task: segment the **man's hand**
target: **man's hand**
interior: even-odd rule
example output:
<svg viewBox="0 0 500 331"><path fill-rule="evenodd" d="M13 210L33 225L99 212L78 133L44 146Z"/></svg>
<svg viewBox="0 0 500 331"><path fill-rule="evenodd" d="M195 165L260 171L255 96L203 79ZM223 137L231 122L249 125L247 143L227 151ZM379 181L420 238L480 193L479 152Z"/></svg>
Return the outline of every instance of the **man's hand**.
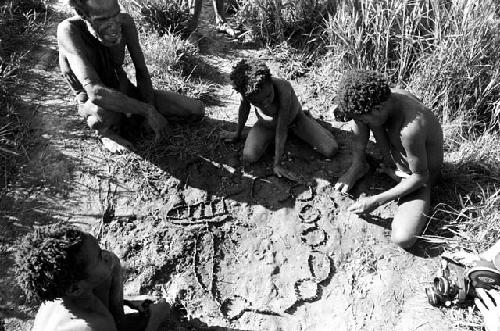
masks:
<svg viewBox="0 0 500 331"><path fill-rule="evenodd" d="M298 182L300 181L300 177L293 172L287 169L280 165L274 165L273 168L273 172L279 177L284 177L292 181Z"/></svg>
<svg viewBox="0 0 500 331"><path fill-rule="evenodd" d="M230 131L222 130L220 134L220 139L221 139L226 142L235 142L240 139L240 135L236 132Z"/></svg>
<svg viewBox="0 0 500 331"><path fill-rule="evenodd" d="M492 290L486 291L481 288L477 288L476 291L478 298L474 299L477 306L484 318L484 326L487 331L500 331L500 293L496 290Z"/></svg>
<svg viewBox="0 0 500 331"><path fill-rule="evenodd" d="M166 135L167 125L167 121L164 116L159 113L155 108L153 108L148 111L147 115L147 119L148 123L155 132L155 141L159 141L160 140Z"/></svg>
<svg viewBox="0 0 500 331"><path fill-rule="evenodd" d="M350 213L351 212L358 214L364 214L369 213L378 207L380 204L378 200L377 196L371 196L369 197L361 197L353 204L347 209Z"/></svg>

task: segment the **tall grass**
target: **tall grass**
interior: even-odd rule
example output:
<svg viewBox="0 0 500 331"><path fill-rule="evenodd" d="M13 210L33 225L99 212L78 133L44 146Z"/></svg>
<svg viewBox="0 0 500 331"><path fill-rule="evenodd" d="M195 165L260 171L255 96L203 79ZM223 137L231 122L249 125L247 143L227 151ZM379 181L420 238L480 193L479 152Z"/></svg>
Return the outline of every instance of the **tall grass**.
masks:
<svg viewBox="0 0 500 331"><path fill-rule="evenodd" d="M15 93L16 86L22 77L24 59L43 31L47 17L47 4L40 0L13 0L11 1L1 1L0 6L0 175L0 191L6 188L16 171L19 163L27 153L26 147L29 127L27 123L28 121L19 110L20 102Z"/></svg>
<svg viewBox="0 0 500 331"><path fill-rule="evenodd" d="M296 41L296 40L303 41L300 46L304 46L304 41L310 41L320 33L323 29L323 21L334 8L336 1L330 0L299 0L295 1L287 0L240 0L239 10L236 15L238 21L247 31L251 31L256 38L263 40L266 44L275 45L287 40Z"/></svg>
<svg viewBox="0 0 500 331"><path fill-rule="evenodd" d="M188 1L182 0L172 0L168 1L158 0L149 0L145 1L139 0L126 0L121 3L127 12L131 13L135 19L143 29L156 32L161 36L169 32L172 33L180 33L185 31L189 18L189 12Z"/></svg>

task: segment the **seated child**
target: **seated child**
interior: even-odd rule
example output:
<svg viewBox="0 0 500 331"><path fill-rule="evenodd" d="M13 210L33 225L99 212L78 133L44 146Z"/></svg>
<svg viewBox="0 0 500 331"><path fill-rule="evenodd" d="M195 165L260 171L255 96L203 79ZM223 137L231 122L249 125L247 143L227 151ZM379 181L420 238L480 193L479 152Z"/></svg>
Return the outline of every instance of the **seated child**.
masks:
<svg viewBox="0 0 500 331"><path fill-rule="evenodd" d="M18 282L29 297L42 302L34 322L33 330L70 330L74 331L83 330L157 330L169 315L169 305L165 302L149 305L149 320L130 314L124 314L123 303L123 286L121 280L121 270L119 257L110 252L100 248L96 238L73 227L61 223L39 228L25 236L19 246L16 255L16 273Z"/></svg>
<svg viewBox="0 0 500 331"><path fill-rule="evenodd" d="M337 142L331 133L309 116L304 113L292 87L288 81L272 77L269 69L263 60L241 60L232 70L230 77L233 82L235 90L241 94L241 101L238 116L238 128L236 132L223 132L222 138L228 141L235 141L239 139L248 117L251 105L254 105L258 120L249 133L245 143L242 159L247 163L253 163L260 159L269 144L274 140L275 148L273 171L279 177L285 177L292 180L298 180L297 176L283 167L280 163L280 159L284 151L284 146L287 139L289 129L299 137L325 156L329 157L335 154L338 148Z"/></svg>
<svg viewBox="0 0 500 331"><path fill-rule="evenodd" d="M427 108L413 95L401 89L390 89L386 80L380 75L374 72L358 70L346 73L340 83L338 93L338 107L335 111L336 117L344 121L353 120L352 164L348 170L335 185L335 189L346 192L370 169L365 158L365 151L371 131L383 156L381 170L399 182L396 186L377 195L359 198L348 210L355 213L368 213L381 205L393 200L398 199L398 209L392 223L392 241L401 247L406 248L412 247L416 240L415 236L420 235L426 223L426 214L429 210L431 186L438 180L443 159L443 133L438 120L431 111Z"/></svg>

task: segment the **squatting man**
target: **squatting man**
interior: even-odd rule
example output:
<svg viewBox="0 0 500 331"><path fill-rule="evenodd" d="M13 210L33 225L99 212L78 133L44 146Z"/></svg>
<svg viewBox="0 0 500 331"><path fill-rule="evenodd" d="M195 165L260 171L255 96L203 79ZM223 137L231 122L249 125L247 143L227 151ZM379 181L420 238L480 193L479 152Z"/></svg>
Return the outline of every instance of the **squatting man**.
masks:
<svg viewBox="0 0 500 331"><path fill-rule="evenodd" d="M139 41L137 28L131 16L121 11L117 0L69 0L69 4L78 14L60 23L57 30L57 37L59 48L59 63L63 75L76 95L79 114L86 119L89 127L97 131L104 147L112 152L121 152L132 148L132 144L122 136L131 127L139 126L145 118L147 123L154 131L158 140L164 136L167 125L167 119L181 121L201 119L204 115L204 106L202 102L173 92L154 90ZM136 86L130 82L123 68L126 47L135 66Z"/></svg>

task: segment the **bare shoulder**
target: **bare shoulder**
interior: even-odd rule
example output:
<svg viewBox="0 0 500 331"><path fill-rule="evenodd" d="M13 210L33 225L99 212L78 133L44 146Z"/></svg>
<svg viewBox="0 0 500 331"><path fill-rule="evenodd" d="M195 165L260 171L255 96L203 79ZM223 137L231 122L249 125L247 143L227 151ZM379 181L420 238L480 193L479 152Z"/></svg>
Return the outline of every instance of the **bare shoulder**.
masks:
<svg viewBox="0 0 500 331"><path fill-rule="evenodd" d="M280 95L288 95L292 92L294 91L292 86L290 82L286 80L278 78L273 77L272 80L273 84L277 90Z"/></svg>
<svg viewBox="0 0 500 331"><path fill-rule="evenodd" d="M392 92L394 96L398 99L398 104L400 109L404 114L404 120L402 130L401 129L402 138L406 137L408 138L412 137L417 140L423 139L427 140L428 136L433 132L442 130L438 120L432 111L427 107L426 107L422 101L410 92L400 89L393 89Z"/></svg>
<svg viewBox="0 0 500 331"><path fill-rule="evenodd" d="M126 13L120 13L120 17L122 24L122 25L127 26L135 26L135 24L134 20L130 14Z"/></svg>
<svg viewBox="0 0 500 331"><path fill-rule="evenodd" d="M82 22L81 18L77 16L73 16L73 17L65 19L65 20L58 24L57 31L57 37L60 42L61 40L62 39L70 39L74 34L78 32L79 29L78 24Z"/></svg>

